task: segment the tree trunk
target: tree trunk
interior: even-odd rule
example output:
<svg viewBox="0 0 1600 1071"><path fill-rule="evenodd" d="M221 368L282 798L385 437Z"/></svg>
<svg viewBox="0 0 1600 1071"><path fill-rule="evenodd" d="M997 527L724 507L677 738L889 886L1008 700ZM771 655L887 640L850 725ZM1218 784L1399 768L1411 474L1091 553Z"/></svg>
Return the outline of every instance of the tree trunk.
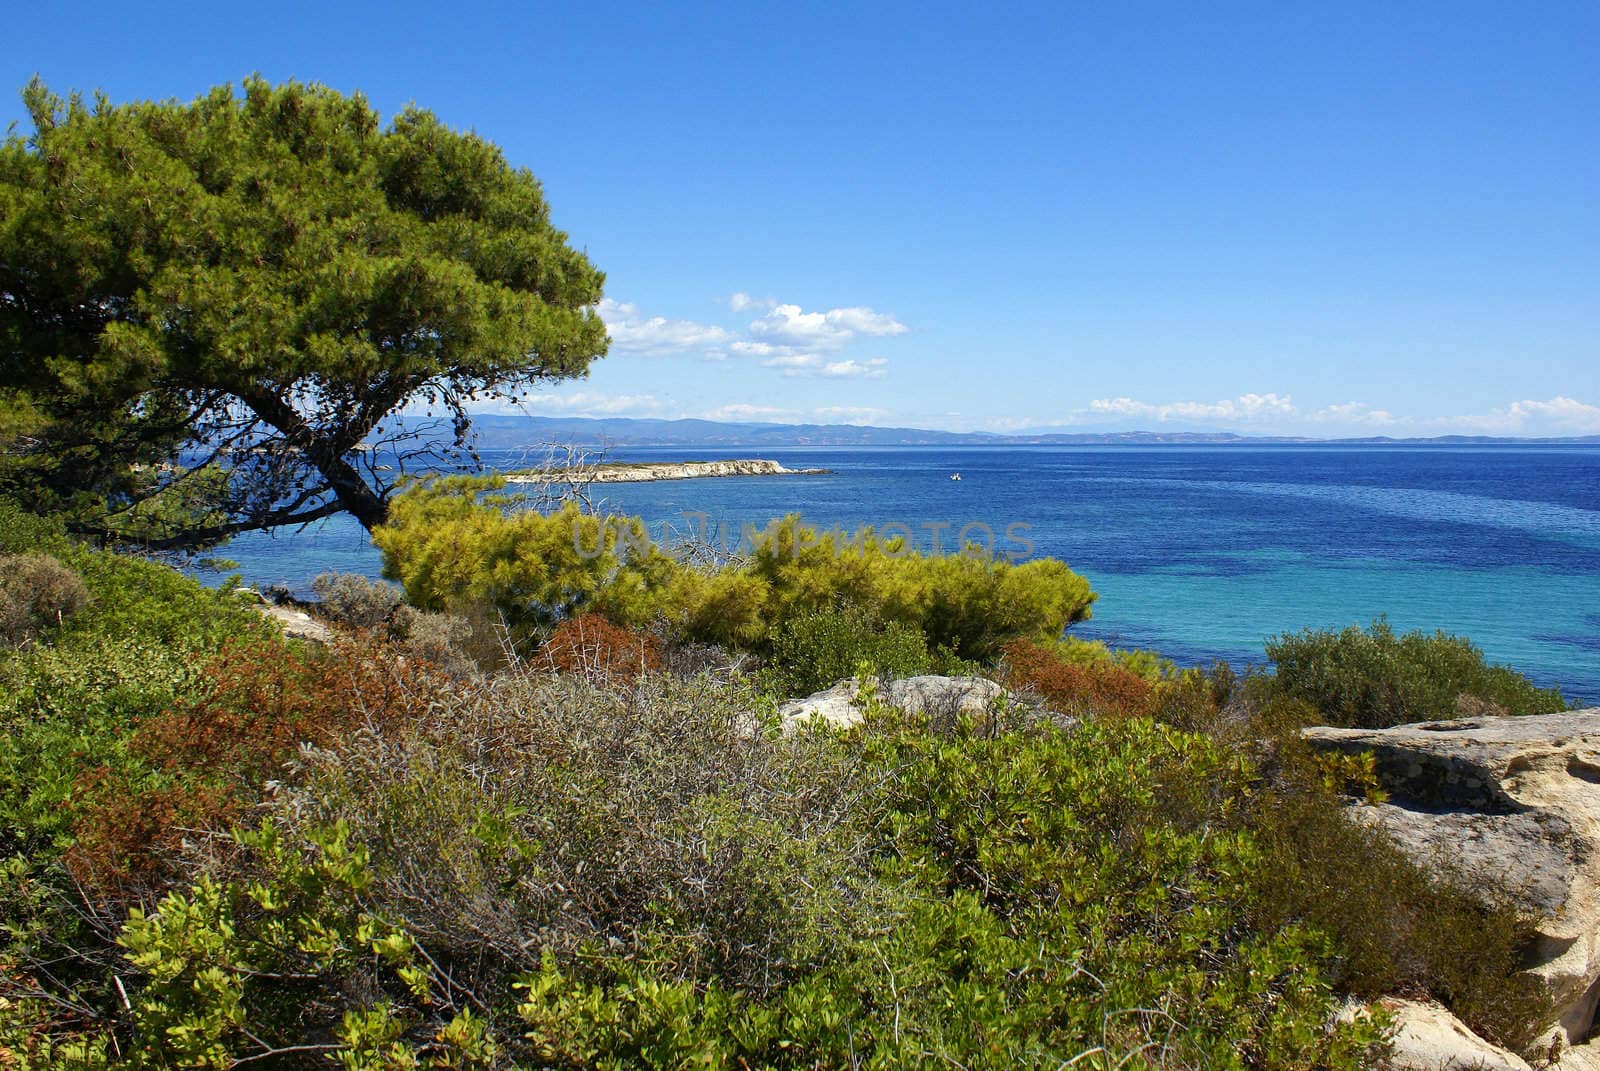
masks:
<svg viewBox="0 0 1600 1071"><path fill-rule="evenodd" d="M265 387L238 394L242 401L268 424L282 433L288 446L298 449L306 462L320 474L344 511L348 512L369 532L383 523L387 516L388 502L367 484L358 471L332 443L354 437L357 442L371 429L342 429L338 432L326 431L312 427L282 396Z"/></svg>

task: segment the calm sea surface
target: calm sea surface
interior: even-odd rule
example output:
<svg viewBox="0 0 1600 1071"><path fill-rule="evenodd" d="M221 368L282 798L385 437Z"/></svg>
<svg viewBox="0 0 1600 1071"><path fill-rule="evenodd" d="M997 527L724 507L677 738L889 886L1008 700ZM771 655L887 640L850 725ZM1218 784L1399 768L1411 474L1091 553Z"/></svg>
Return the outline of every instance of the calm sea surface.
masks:
<svg viewBox="0 0 1600 1071"><path fill-rule="evenodd" d="M1264 638L1286 630L1364 624L1383 613L1398 629L1442 629L1473 638L1489 655L1573 696L1600 703L1600 448L1574 447L1276 447L766 448L760 452L793 467L826 467L830 475L709 479L597 487L608 510L645 516L654 532L708 528L736 543L741 527L795 511L822 527L904 524L924 551L937 534L946 550L966 525L988 525L1001 552L1019 547L1006 529L1032 542L1034 553L1062 558L1090 579L1099 596L1092 619L1072 631L1119 645L1153 647L1183 664L1209 660L1261 661ZM354 521L338 517L303 532L241 537L222 550L250 584L282 584L303 594L317 573L335 570L378 575L382 561ZM616 460L681 460L744 456L724 450L618 449L607 455ZM518 459L489 452L484 462L515 467Z"/></svg>

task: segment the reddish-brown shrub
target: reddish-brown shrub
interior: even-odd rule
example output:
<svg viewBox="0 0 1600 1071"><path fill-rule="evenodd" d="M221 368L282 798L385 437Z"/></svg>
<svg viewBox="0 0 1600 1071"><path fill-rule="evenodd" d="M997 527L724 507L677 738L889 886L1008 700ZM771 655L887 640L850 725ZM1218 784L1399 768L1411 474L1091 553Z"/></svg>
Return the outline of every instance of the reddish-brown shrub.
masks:
<svg viewBox="0 0 1600 1071"><path fill-rule="evenodd" d="M1068 661L1050 648L1027 640L1018 639L1006 644L1004 651L1011 687L1031 689L1059 712L1077 716L1115 715L1134 717L1149 717L1155 709L1156 695L1151 685L1135 673L1111 663L1080 664Z"/></svg>
<svg viewBox="0 0 1600 1071"><path fill-rule="evenodd" d="M597 613L586 613L564 620L541 647L539 655L557 672L582 674L586 677L632 679L645 672L659 670L663 663L660 642L651 635L616 625Z"/></svg>
<svg viewBox="0 0 1600 1071"><path fill-rule="evenodd" d="M330 748L361 728L384 728L417 720L454 687L427 664L405 658L358 636L323 650L296 652L274 641L254 640L232 643L205 667L203 690L197 699L139 723L128 742L128 761L89 772L80 782L82 805L68 861L78 879L105 892L124 885L145 886L162 879L165 861L187 836L236 823L261 796L262 788L305 743Z"/></svg>

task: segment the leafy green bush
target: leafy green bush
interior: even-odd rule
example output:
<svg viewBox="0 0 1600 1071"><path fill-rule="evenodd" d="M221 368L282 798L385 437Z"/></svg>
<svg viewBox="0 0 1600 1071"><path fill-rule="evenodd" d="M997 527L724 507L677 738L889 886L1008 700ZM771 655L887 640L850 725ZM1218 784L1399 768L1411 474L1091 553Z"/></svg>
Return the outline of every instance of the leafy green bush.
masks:
<svg viewBox="0 0 1600 1071"><path fill-rule="evenodd" d="M64 618L51 646L0 655L0 847L31 852L62 849L70 840L69 830L81 798L77 780L92 767L116 768L123 760L129 733L145 720L196 694L202 682L196 662L216 651L229 639L270 637L274 630L262 617L243 606L228 592L212 591L166 567L151 562L64 543L56 552L73 567L89 597L76 614Z"/></svg>
<svg viewBox="0 0 1600 1071"><path fill-rule="evenodd" d="M538 967L541 947L572 963L592 944L678 977L717 977L738 988L764 990L783 980L786 962L803 961L828 934L848 925L870 882L859 839L846 828L858 786L860 758L828 738L785 739L763 730L758 699L748 691L662 675L596 680L531 672L507 677L399 733L370 734L306 755L303 771L286 783L274 806L287 826L345 824L357 833L372 862L374 907L428 935L428 953L478 992L508 996L513 973Z"/></svg>
<svg viewBox="0 0 1600 1071"><path fill-rule="evenodd" d="M1111 648L1102 641L1081 639L1075 636L1067 635L1054 639L1033 641L1040 646L1047 647L1062 662L1087 668L1114 666L1138 676L1153 685L1170 678L1178 672L1174 663L1151 650Z"/></svg>
<svg viewBox="0 0 1600 1071"><path fill-rule="evenodd" d="M789 618L778 630L770 645L769 664L763 681L773 693L782 697L804 696L855 675L864 663L879 675L894 679L928 672L933 661L922 633L903 623L876 624L858 609L836 609L809 612Z"/></svg>
<svg viewBox="0 0 1600 1071"><path fill-rule="evenodd" d="M59 519L43 517L25 511L12 499L0 495L0 554L18 554L32 552L52 553L68 544L64 526Z"/></svg>
<svg viewBox="0 0 1600 1071"><path fill-rule="evenodd" d="M89 1058L87 1053L41 1041L54 1021L113 1013L119 998L107 985L116 969L115 936L121 909L91 894L69 871L64 858L76 847L76 827L93 800L84 787L92 771L137 781L151 773L149 762L129 748L139 727L200 695L205 685L199 664L232 638L275 642L276 629L226 591L210 591L165 566L70 543L50 521L32 518L0 502L0 539L16 549L45 549L80 578L90 600L51 629L51 644L0 652L0 960L0 998L14 1002L0 1018L0 1036L13 1028L12 1014L24 1016L19 1044L38 1045L64 1059Z"/></svg>
<svg viewBox="0 0 1600 1071"><path fill-rule="evenodd" d="M1550 1021L1550 1005L1541 985L1520 970L1534 938L1531 924L1512 902L1484 905L1481 890L1468 885L1465 878L1419 866L1404 855L1380 830L1351 821L1334 789L1343 776L1327 777L1304 755L1308 768L1263 792L1250 818L1264 855L1260 886L1251 908L1254 924L1270 928L1297 919L1329 936L1336 951L1329 977L1344 991L1370 1001L1386 994L1424 992L1441 1001L1479 1034L1515 1051L1525 1048Z"/></svg>
<svg viewBox="0 0 1600 1071"><path fill-rule="evenodd" d="M521 673L459 690L415 716L328 741L289 769L259 831L241 833L192 885L130 915L119 939L120 963L101 966L100 1026L48 1029L50 1046L130 1060L139 1065L221 1067L287 1050L357 1066L739 1066L777 1068L958 1064L973 1068L1133 1065L1358 1068L1375 1054L1382 1023L1332 1024L1331 947L1292 920L1269 925L1253 913L1266 857L1244 824L1256 774L1236 751L1135 718L1064 731L1045 721L911 718L863 697L869 716L860 729L778 733L750 692L652 674L621 684ZM39 1008L18 1000L8 1016Z"/></svg>
<svg viewBox="0 0 1600 1071"><path fill-rule="evenodd" d="M1542 714L1568 709L1558 689L1540 689L1509 667L1487 664L1481 651L1468 640L1438 632L1432 635L1414 631L1400 636L1381 618L1366 629L1353 626L1339 632L1310 630L1274 637L1265 648L1275 667L1277 686L1284 695L1312 704L1329 725L1378 728L1473 713Z"/></svg>

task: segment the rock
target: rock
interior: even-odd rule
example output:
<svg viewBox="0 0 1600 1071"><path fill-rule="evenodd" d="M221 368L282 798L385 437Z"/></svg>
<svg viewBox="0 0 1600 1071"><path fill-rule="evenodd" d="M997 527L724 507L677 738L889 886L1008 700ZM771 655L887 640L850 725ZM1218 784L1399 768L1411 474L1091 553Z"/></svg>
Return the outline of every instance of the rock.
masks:
<svg viewBox="0 0 1600 1071"><path fill-rule="evenodd" d="M881 686L879 695L888 705L916 714L982 713L1002 698L1015 698L1000 685L984 678L926 675L892 681ZM842 727L854 726L862 720L862 711L855 701L860 685L854 678L841 681L830 688L779 706L779 713L784 731L793 731L803 724L818 719Z"/></svg>
<svg viewBox="0 0 1600 1071"><path fill-rule="evenodd" d="M828 473L825 468L789 469L777 461L764 459L729 459L731 460L646 463L619 463L601 464L587 470L580 470L583 482L601 483L644 482L712 477L775 475L811 475ZM507 476L507 483L542 483L560 475L559 471L552 472L517 473Z"/></svg>
<svg viewBox="0 0 1600 1071"><path fill-rule="evenodd" d="M1556 1071L1600 1071L1600 1040L1592 1040L1587 1043L1578 1045L1561 1053L1555 1067Z"/></svg>
<svg viewBox="0 0 1600 1071"><path fill-rule="evenodd" d="M256 607L262 614L278 622L286 636L324 644L330 642L334 635L333 630L303 611L289 606L264 603Z"/></svg>
<svg viewBox="0 0 1600 1071"><path fill-rule="evenodd" d="M1544 985L1558 1013L1548 1035L1566 1047L1594 1035L1600 996L1600 708L1547 715L1473 718L1405 725L1383 730L1312 728L1303 733L1315 747L1350 752L1373 751L1381 784L1391 796L1385 805L1356 807L1357 817L1381 825L1410 857L1425 866L1442 866L1461 874L1469 888L1484 889L1486 899L1510 897L1536 917L1538 940L1529 971Z"/></svg>
<svg viewBox="0 0 1600 1071"><path fill-rule="evenodd" d="M1530 1065L1520 1057L1482 1039L1446 1009L1437 1004L1390 998L1381 1002L1393 1019L1396 1028L1392 1040L1394 1048L1390 1066L1397 1071L1531 1071Z"/></svg>

